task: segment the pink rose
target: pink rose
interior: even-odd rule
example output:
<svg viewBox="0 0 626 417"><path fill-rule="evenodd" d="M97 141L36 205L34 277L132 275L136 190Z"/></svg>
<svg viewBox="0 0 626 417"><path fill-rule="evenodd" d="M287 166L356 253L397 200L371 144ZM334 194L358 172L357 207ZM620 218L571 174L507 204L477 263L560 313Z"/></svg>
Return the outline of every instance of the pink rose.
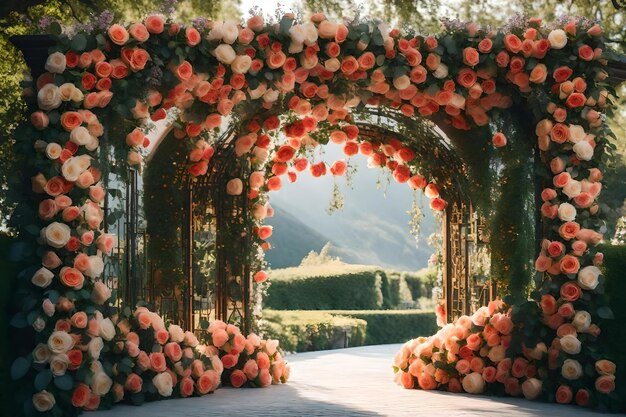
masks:
<svg viewBox="0 0 626 417"><path fill-rule="evenodd" d="M225 329L216 329L216 330L212 332L211 336L212 340L212 344L217 347L221 347L226 343L228 342L229 338L229 336Z"/></svg>
<svg viewBox="0 0 626 417"><path fill-rule="evenodd" d="M270 365L270 360L268 355L267 354L263 352L259 352L256 357L256 359L259 369L264 370L265 370L269 369Z"/></svg>
<svg viewBox="0 0 626 417"><path fill-rule="evenodd" d="M149 356L150 368L152 371L157 372L164 372L166 369L166 362L165 357L162 353L158 352L152 352Z"/></svg>
<svg viewBox="0 0 626 417"><path fill-rule="evenodd" d="M167 344L166 343L164 350L165 355L172 361L174 362L178 362L182 357L182 350L179 344L175 342L171 342Z"/></svg>

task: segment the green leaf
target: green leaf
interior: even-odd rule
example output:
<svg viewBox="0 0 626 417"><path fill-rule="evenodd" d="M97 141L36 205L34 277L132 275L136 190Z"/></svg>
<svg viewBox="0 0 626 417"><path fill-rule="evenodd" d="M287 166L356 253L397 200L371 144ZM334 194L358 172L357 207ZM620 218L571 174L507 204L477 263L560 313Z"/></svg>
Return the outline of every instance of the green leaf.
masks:
<svg viewBox="0 0 626 417"><path fill-rule="evenodd" d="M62 27L61 26L58 22L54 21L56 22L52 22L48 28L49 32L53 35L57 36L61 35L62 31Z"/></svg>
<svg viewBox="0 0 626 417"><path fill-rule="evenodd" d="M74 50L78 52L83 52L85 49L87 45L87 40L84 34L78 34L72 39L71 44L71 48Z"/></svg>
<svg viewBox="0 0 626 417"><path fill-rule="evenodd" d="M11 377L13 380L17 380L23 377L28 371L30 367L30 361L24 357L18 357L13 363L11 367Z"/></svg>
<svg viewBox="0 0 626 417"><path fill-rule="evenodd" d="M67 374L54 378L54 382L57 387L62 390L67 391L71 390L73 387L73 380L71 376Z"/></svg>
<svg viewBox="0 0 626 417"><path fill-rule="evenodd" d="M12 327L19 328L24 328L28 326L25 313L21 312L19 312L11 319L10 324Z"/></svg>
<svg viewBox="0 0 626 417"><path fill-rule="evenodd" d="M35 378L34 382L34 386L37 391L41 391L46 389L50 383L52 379L53 375L50 369L45 369L40 372L39 372Z"/></svg>
<svg viewBox="0 0 626 417"><path fill-rule="evenodd" d="M606 306L605 306L598 308L597 313L598 316L603 319L614 319L615 317L613 312L610 307Z"/></svg>

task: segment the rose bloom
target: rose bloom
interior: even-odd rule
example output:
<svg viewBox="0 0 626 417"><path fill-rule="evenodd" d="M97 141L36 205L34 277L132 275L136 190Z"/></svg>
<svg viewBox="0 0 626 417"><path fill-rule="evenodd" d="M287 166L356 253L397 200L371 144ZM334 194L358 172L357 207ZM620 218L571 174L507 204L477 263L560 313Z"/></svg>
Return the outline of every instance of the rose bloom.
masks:
<svg viewBox="0 0 626 417"><path fill-rule="evenodd" d="M560 385L556 392L556 399L557 403L564 404L568 404L572 401L573 395L572 391L570 387L566 385Z"/></svg>
<svg viewBox="0 0 626 417"><path fill-rule="evenodd" d="M574 256L570 255L565 255L561 260L559 265L561 270L564 274L574 274L578 272L580 265L578 258Z"/></svg>
<svg viewBox="0 0 626 417"><path fill-rule="evenodd" d="M476 372L473 372L463 378L462 383L463 389L467 392L473 394L478 394L483 392L485 388L485 381L480 373Z"/></svg>
<svg viewBox="0 0 626 417"><path fill-rule="evenodd" d="M562 298L566 301L572 302L578 300L582 294L582 290L580 288L576 283L570 282L566 282L561 286L560 290L560 294Z"/></svg>
<svg viewBox="0 0 626 417"><path fill-rule="evenodd" d="M559 340L560 346L563 351L569 354L574 355L580 353L581 349L581 341L577 338L575 334L569 334L562 336Z"/></svg>
<svg viewBox="0 0 626 417"><path fill-rule="evenodd" d="M238 388L242 386L247 382L247 379L245 374L242 370L236 369L238 370L233 371L230 376L230 382L233 387Z"/></svg>
<svg viewBox="0 0 626 417"><path fill-rule="evenodd" d="M583 371L582 366L577 360L569 359L565 359L565 360L561 368L561 375L566 379L570 380L574 380L578 379L583 375Z"/></svg>
<svg viewBox="0 0 626 417"><path fill-rule="evenodd" d="M602 375L596 379L595 383L595 387L598 392L605 394L609 394L615 390L615 375Z"/></svg>

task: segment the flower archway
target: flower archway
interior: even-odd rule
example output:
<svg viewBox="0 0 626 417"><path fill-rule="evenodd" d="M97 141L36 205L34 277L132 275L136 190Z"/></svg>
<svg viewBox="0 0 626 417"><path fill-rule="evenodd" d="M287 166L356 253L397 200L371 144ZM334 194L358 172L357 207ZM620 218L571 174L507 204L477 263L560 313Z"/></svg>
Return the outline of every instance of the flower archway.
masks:
<svg viewBox="0 0 626 417"><path fill-rule="evenodd" d="M223 383L258 386L287 380L288 371L273 342L243 336L236 327L217 321L208 326L207 345L199 349L196 337L144 308L118 308L100 277L114 238L102 230L105 189L99 182L108 156L101 151L101 140L126 151L125 160L132 167L141 167L149 122L167 118L169 109L179 109L173 133L189 151L185 169L199 179L216 168L214 153L227 157L228 182L210 192L239 201L249 221L229 221L227 247L235 249L222 266L237 283L252 275L258 284L268 278L255 254L264 247L272 229L261 222L267 213L266 192L279 189L283 178L293 180L306 168L315 176L345 172L345 162L311 164L301 154L306 147L330 141L343 145L346 155L367 154L371 164L392 169L394 180L425 191L434 210L446 209L445 186L416 171L415 151L401 141L376 142L360 139L354 115L365 108L380 107L406 118L430 118L460 140L489 140L502 151L538 148L544 165L541 211L541 249L534 268L544 277L535 301L496 302L443 328L435 337L408 342L396 358L397 377L404 386L455 391L505 393L583 405L614 402L615 368L598 341L602 321L611 317L598 266L603 258L593 247L602 239L600 211L596 199L602 187L601 160L609 144L602 113L609 103L601 27L583 18L548 30L538 18L498 31L486 31L472 24L453 26L438 37L406 34L369 23L337 24L318 14L300 24L289 13L278 22L266 25L258 15L243 25L198 21L198 26L184 26L155 15L129 25L113 24L106 32L63 34L55 24L50 29L57 37L36 84L38 108L17 134L16 150L24 155L31 186L12 218L19 227L24 258L19 291L22 309L13 320L15 327L27 329L29 343L12 368L14 378L27 381L20 397L27 413L94 408L125 399L137 403L154 398L208 393ZM110 111L136 126L112 135L108 128L125 126L106 118ZM508 114L523 108L523 122L505 126L498 114ZM229 133L215 140L226 116L235 116ZM533 137L510 140L530 124L535 124ZM501 273L514 274L527 267L524 262ZM503 127L484 136L494 125Z"/></svg>

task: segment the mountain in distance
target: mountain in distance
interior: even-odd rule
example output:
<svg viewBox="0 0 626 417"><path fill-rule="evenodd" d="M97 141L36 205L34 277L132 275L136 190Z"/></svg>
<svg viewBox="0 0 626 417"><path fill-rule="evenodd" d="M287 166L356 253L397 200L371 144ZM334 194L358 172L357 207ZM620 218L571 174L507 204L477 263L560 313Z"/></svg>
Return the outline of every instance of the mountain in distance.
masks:
<svg viewBox="0 0 626 417"><path fill-rule="evenodd" d="M406 184L398 184L384 176L379 168L368 168L364 156L354 156L349 162L358 168L352 178L351 188L346 183L346 178L336 178L329 175L315 179L306 171L300 174L297 181L292 184L284 180L281 191L270 193L270 202L276 211L274 217L266 219L266 223L274 226L273 235L269 240L273 248L265 254L272 269L299 265L301 259L312 250L318 252L327 242L331 242L330 256L339 256L345 263L376 265L397 270L418 270L425 267L433 250L427 243L427 238L435 229L435 220L428 206L428 199L423 197L423 218L421 224L420 241L417 247L415 239L410 233L408 209L409 211L415 197L420 201L421 196L415 196ZM316 160L330 163L346 157L338 146L328 144ZM335 184L339 186L344 199L344 208L329 214L327 210L332 197Z"/></svg>

